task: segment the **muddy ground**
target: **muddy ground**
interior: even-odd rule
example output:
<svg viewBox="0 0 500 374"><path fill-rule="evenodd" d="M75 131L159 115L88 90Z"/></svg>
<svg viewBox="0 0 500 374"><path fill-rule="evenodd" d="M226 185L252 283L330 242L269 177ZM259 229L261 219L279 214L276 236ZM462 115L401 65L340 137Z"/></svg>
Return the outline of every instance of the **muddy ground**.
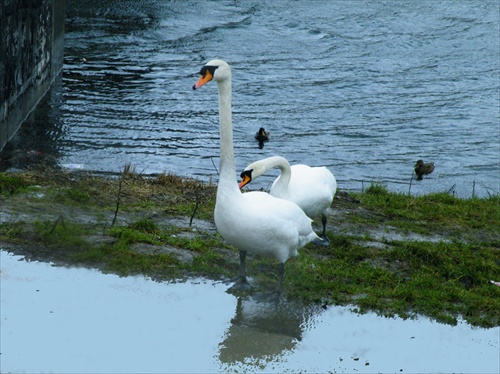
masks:
<svg viewBox="0 0 500 374"><path fill-rule="evenodd" d="M446 194L414 197L391 193L375 185L373 190L362 193L337 192L329 213L327 229L330 242L327 246L309 244L298 252L300 256L287 262L285 276L285 291L287 296L310 302L345 305L354 304L365 310L375 310L383 314L409 316L421 313L448 323L456 323L458 317L465 314L467 321L480 326L495 326L500 324L498 289L489 280L497 280L500 263L500 233L495 222L500 220L498 198L462 201ZM213 219L216 189L215 185L168 175L146 178L126 170L122 176L101 176L50 172L0 176L0 248L33 260L49 262L62 266L85 266L120 275L142 275L157 280L179 280L199 276L231 282L238 271L239 257L236 249L228 246L217 232ZM258 289L272 288L276 281L276 261L249 256L247 271L253 278ZM321 221L319 216L313 225L317 233L321 232Z"/></svg>
<svg viewBox="0 0 500 374"><path fill-rule="evenodd" d="M39 192L30 192L28 196L19 195L1 202L0 217L0 225L4 223L48 221L54 223L54 227L69 222L85 225L90 232L84 237L88 244L95 247L116 242L117 238L106 234L115 216L115 212L111 209L106 212L96 208L71 206L55 203L48 204L44 199L44 191ZM376 213L363 207L362 203L347 192L339 191L336 195L329 214L327 230L333 235L348 235L354 237L370 237L369 241L363 240L358 243L367 247L382 248L389 248L388 241L397 240L450 241L456 239L456 234L430 231L425 235L404 231L390 225L391 218ZM216 227L212 219L199 219L188 216L171 216L167 207L164 211L145 209L138 211L120 210L117 215L115 225L127 225L145 218L153 220L159 228L176 227L182 230L181 235L191 239L206 238L207 234L216 234ZM47 248L28 232L24 232L22 236L14 243L10 241L0 241L0 247L14 253L24 255L29 259L50 262L60 265L71 266L76 265L71 259L69 247L55 247ZM169 246L136 243L131 248L142 254L170 253L182 262L190 262L198 253L186 249ZM237 264L239 260L235 251L219 248L228 262ZM351 219L354 216L366 218L363 223L353 223ZM321 223L319 219L314 222L314 229L319 233L321 229Z"/></svg>

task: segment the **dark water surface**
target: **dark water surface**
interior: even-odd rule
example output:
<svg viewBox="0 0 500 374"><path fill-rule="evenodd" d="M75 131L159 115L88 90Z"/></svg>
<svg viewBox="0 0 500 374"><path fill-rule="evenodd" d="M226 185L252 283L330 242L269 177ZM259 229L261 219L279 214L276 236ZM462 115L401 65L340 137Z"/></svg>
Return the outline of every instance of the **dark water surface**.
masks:
<svg viewBox="0 0 500 374"><path fill-rule="evenodd" d="M2 154L2 168L24 168L39 163L66 165L96 171L119 172L127 162L133 164L137 171L148 174L165 172L216 180L219 154L217 89L213 83L194 93L191 89L200 67L210 59L223 58L233 67L233 115L237 171L259 158L281 154L291 162L327 166L337 177L340 189L358 190L372 182L382 182L392 190L408 192L414 163L419 159L436 162L436 171L422 181L412 183L411 193L422 193L450 190L460 197L498 193L500 189L500 6L498 1L251 1L67 0L65 65L62 76ZM253 137L260 126L271 132L271 138L261 150ZM274 175L255 182L254 187L267 187Z"/></svg>

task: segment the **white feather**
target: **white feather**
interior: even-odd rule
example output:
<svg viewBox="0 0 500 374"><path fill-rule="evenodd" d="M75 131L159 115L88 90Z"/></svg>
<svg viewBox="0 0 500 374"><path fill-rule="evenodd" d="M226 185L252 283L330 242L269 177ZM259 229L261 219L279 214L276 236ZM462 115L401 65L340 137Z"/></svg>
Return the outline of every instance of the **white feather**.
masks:
<svg viewBox="0 0 500 374"><path fill-rule="evenodd" d="M295 203L274 197L262 192L253 192L242 194L238 186L235 169L231 111L231 71L228 64L220 60L212 60L205 65L215 67L213 78L218 84L219 103L220 141L220 171L214 216L215 221L218 231L227 242L241 251L274 257L283 265L289 257L297 255L299 249L308 243L318 238L311 227L311 220ZM201 79L193 88L198 88L207 82L200 83Z"/></svg>

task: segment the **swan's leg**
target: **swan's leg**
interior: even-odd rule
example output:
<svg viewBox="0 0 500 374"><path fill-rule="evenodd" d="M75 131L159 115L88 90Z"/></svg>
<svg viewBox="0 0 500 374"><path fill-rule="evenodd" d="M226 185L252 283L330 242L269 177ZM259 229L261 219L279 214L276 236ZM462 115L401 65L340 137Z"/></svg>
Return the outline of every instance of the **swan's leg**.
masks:
<svg viewBox="0 0 500 374"><path fill-rule="evenodd" d="M260 293L253 295L254 300L258 302L271 303L279 303L282 299L282 285L284 276L284 272L285 264L280 262L278 265L278 277L279 279L277 288L273 291Z"/></svg>
<svg viewBox="0 0 500 374"><path fill-rule="evenodd" d="M283 277L284 277L285 265L284 263L279 263L278 266L278 273L279 281L277 291L278 294L281 294L282 289Z"/></svg>
<svg viewBox="0 0 500 374"><path fill-rule="evenodd" d="M323 228L322 232L321 237L322 240L316 240L315 239L314 244L319 245L327 246L330 244L326 234L327 215L324 213L322 213L322 222Z"/></svg>
<svg viewBox="0 0 500 374"><path fill-rule="evenodd" d="M239 275L236 280L233 286L230 287L230 290L242 291L247 290L252 288L251 284L248 280L246 274L246 270L245 263L247 251L240 251L239 254L240 260Z"/></svg>
<svg viewBox="0 0 500 374"><path fill-rule="evenodd" d="M322 237L326 239L326 230L327 218L326 214L323 213L322 216L322 224L323 226Z"/></svg>
<svg viewBox="0 0 500 374"><path fill-rule="evenodd" d="M247 251L240 251L239 253L240 261L240 265L239 269L240 273L239 277L245 279L246 281L246 268L245 263Z"/></svg>

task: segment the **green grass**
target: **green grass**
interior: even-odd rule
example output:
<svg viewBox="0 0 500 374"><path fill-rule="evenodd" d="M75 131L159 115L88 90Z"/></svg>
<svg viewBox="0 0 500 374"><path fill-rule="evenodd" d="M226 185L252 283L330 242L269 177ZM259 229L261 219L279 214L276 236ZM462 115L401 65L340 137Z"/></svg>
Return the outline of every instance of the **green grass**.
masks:
<svg viewBox="0 0 500 374"><path fill-rule="evenodd" d="M26 224L23 222L8 222L0 224L0 238L8 242L16 242L20 240L24 233Z"/></svg>
<svg viewBox="0 0 500 374"><path fill-rule="evenodd" d="M69 248L75 250L80 250L88 248L88 244L82 237L88 232L84 226L72 223L71 221L65 220L60 216L56 221L52 222L46 221L38 221L33 222L34 230L32 234L40 240L44 245L62 248Z"/></svg>
<svg viewBox="0 0 500 374"><path fill-rule="evenodd" d="M319 257L318 253L324 256L324 251L320 249L309 250L298 258L287 263L287 288L292 296L306 301L356 305L360 311L373 310L388 316L397 315L408 317L418 314L426 315L442 322L455 324L459 315L472 324L487 327L500 326L500 288L491 284L489 279L497 279L500 274L500 257L497 249L479 244L448 243L444 242L396 241L390 242L391 249L372 249L361 246L344 238L332 238L332 243L328 250L330 258L326 259Z"/></svg>
<svg viewBox="0 0 500 374"><path fill-rule="evenodd" d="M200 233L193 238L185 237L181 234L191 231L185 228L171 227L160 229L151 219L142 219L126 226L110 228L108 234L116 238L116 242L111 245L100 246L78 254L75 260L91 265L105 262L107 271L112 271L121 275L134 274L142 274L161 279L182 277L187 274L202 275L218 278L230 274L229 268L232 272L232 266L228 263L227 258L218 252L217 248L229 248L222 242L221 237ZM137 243L143 243L158 246L170 246L190 251L197 253L192 263L182 263L171 254L156 254L146 255L137 253L131 250L131 246Z"/></svg>
<svg viewBox="0 0 500 374"><path fill-rule="evenodd" d="M6 196L13 195L19 193L26 192L31 183L24 178L12 174L0 173L0 196Z"/></svg>
<svg viewBox="0 0 500 374"><path fill-rule="evenodd" d="M384 217L390 221L391 226L399 228L403 230L424 233L431 231L436 232L444 231L453 233L457 238L468 237L473 231L484 230L495 233L500 224L500 195L495 195L488 198L478 199L480 198L458 199L447 193L437 193L421 196L410 196L400 193L391 193L385 187L378 185L372 185L363 193L352 194L361 201L363 206ZM358 222L363 222L362 217Z"/></svg>
<svg viewBox="0 0 500 374"><path fill-rule="evenodd" d="M330 218L331 225L337 228L337 232L329 232L330 245L326 247L307 246L300 251L300 255L286 262L284 291L286 297L308 303L351 305L361 312L372 311L388 316L412 317L421 314L446 323L455 324L460 316L473 325L487 327L500 326L500 287L490 284L490 280L500 281L500 197L459 199L445 193L416 196L391 192L381 185L372 185L363 193L350 194L361 203L348 205L343 215ZM29 255L46 260L94 267L124 276L141 274L156 279L175 279L190 276L204 276L215 279L234 277L238 271L238 252L224 243L219 234L168 225L168 217L184 216L212 220L215 201L215 187L165 174L152 178L144 178L129 171L119 178L111 179L53 173L37 174L0 174L0 203L9 203L11 212L27 210L34 218L29 221L11 221L0 224L0 242L21 245ZM254 256L247 261L247 272L254 280L258 289L273 290L277 281L277 264L275 260ZM168 251L152 251L146 254L133 250L138 244L153 248L172 247L187 251L192 255L192 261L181 261ZM389 235L393 232L406 234L419 233L421 240L405 240L403 235ZM53 213L53 220L37 218L34 212ZM118 211L119 223L110 225L119 199L120 203ZM342 201L334 201L333 209L342 212ZM41 187L44 194L33 197L30 192ZM372 232L381 233L384 239L372 238ZM85 212L85 219L78 220L80 212Z"/></svg>
<svg viewBox="0 0 500 374"><path fill-rule="evenodd" d="M57 191L53 199L53 202L68 205L75 205L86 206L95 205L96 201L92 199L91 195L86 191L81 190L77 188L71 188L65 187L67 188L62 188Z"/></svg>

